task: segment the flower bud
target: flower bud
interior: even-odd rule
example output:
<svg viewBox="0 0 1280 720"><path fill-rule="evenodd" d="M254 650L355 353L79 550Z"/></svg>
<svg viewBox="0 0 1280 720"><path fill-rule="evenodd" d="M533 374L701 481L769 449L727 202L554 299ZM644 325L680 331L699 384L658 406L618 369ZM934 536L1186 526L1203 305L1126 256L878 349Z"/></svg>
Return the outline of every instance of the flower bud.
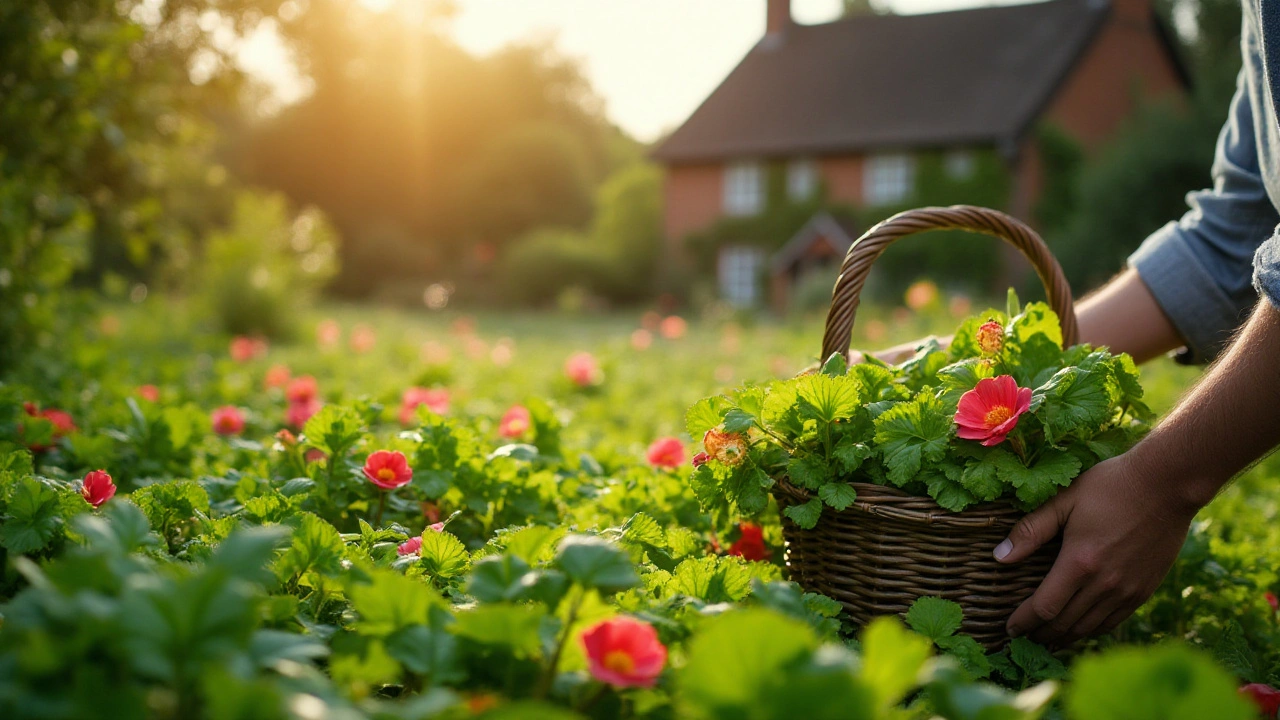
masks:
<svg viewBox="0 0 1280 720"><path fill-rule="evenodd" d="M994 320L989 320L981 325L975 333L975 339L983 355L994 355L999 353L1002 349L1004 337L1004 329L1001 324Z"/></svg>

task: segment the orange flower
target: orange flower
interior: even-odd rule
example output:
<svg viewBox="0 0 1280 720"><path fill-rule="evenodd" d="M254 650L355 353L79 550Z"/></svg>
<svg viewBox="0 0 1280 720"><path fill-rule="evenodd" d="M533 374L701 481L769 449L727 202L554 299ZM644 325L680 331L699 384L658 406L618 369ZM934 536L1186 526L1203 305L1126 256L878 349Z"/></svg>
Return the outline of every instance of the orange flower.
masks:
<svg viewBox="0 0 1280 720"><path fill-rule="evenodd" d="M710 456L727 465L737 465L743 461L747 448L746 437L740 433L730 433L713 427L705 433L703 440L703 444L706 451Z"/></svg>
<svg viewBox="0 0 1280 720"><path fill-rule="evenodd" d="M588 661L588 670L595 679L618 688L635 687L652 687L661 673L667 657L667 650L659 640L653 627L643 622L623 616L600 621L586 630L580 639Z"/></svg>
<svg viewBox="0 0 1280 720"><path fill-rule="evenodd" d="M666 317L662 320L659 326L659 331L662 337L668 340L675 340L684 337L687 331L687 323L682 317L675 315Z"/></svg>
<svg viewBox="0 0 1280 720"><path fill-rule="evenodd" d="M1001 351L1004 340L1004 328L1000 323L994 320L989 320L981 325L975 333L975 340L983 355L992 356L997 354Z"/></svg>
<svg viewBox="0 0 1280 720"><path fill-rule="evenodd" d="M83 479L81 493L84 500L96 509L113 497L116 493L117 488L109 474L103 470L96 470L88 473Z"/></svg>
<svg viewBox="0 0 1280 720"><path fill-rule="evenodd" d="M412 480L413 474L403 453L396 451L379 450L369 455L363 468L363 472L367 479L376 486L385 490L391 490L404 486Z"/></svg>
<svg viewBox="0 0 1280 720"><path fill-rule="evenodd" d="M939 294L937 285L927 280L922 280L912 284L906 291L905 300L906 305L913 310L919 311L933 305L938 299Z"/></svg>
<svg viewBox="0 0 1280 720"><path fill-rule="evenodd" d="M220 435L235 435L243 431L245 420L240 410L234 406L225 406L215 409L211 414L211 420L214 431Z"/></svg>
<svg viewBox="0 0 1280 720"><path fill-rule="evenodd" d="M684 443L676 437L663 437L654 441L647 449L647 460L653 467L667 469L675 469L684 464L686 456Z"/></svg>
<svg viewBox="0 0 1280 720"><path fill-rule="evenodd" d="M520 405L516 405L508 409L499 422L499 433L503 438L514 439L521 437L531 428L532 422L530 410Z"/></svg>
<svg viewBox="0 0 1280 720"><path fill-rule="evenodd" d="M1029 409L1032 393L1031 388L1020 388L1012 376L1004 375L993 378L986 378L979 381L973 390L966 392L959 401L955 421L958 427L957 436L963 439L978 440L985 446L994 446L1005 440L1006 436L1016 427L1019 417Z"/></svg>

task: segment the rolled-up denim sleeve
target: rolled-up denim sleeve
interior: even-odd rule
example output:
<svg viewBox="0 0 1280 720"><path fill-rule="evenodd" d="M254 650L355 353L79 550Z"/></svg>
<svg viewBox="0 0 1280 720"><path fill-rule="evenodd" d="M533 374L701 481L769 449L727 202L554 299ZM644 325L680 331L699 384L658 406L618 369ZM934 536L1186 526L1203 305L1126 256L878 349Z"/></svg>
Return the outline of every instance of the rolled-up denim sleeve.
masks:
<svg viewBox="0 0 1280 720"><path fill-rule="evenodd" d="M1280 216L1267 194L1259 166L1253 115L1242 70L1227 120L1219 135L1212 171L1213 188L1187 194L1189 210L1178 222L1172 222L1150 235L1128 260L1188 345L1184 360L1207 362L1219 353L1257 299L1255 283L1275 301L1280 297L1280 241L1273 239ZM1252 271L1256 253L1263 264L1256 275Z"/></svg>

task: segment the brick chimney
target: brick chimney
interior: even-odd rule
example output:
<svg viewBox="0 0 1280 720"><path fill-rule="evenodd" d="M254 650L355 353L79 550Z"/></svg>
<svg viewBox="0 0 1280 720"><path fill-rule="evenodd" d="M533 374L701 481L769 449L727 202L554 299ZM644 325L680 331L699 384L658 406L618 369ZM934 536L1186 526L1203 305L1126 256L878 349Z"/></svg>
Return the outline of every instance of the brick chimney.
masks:
<svg viewBox="0 0 1280 720"><path fill-rule="evenodd" d="M766 19L766 36L781 35L792 25L791 6L790 0L767 0Z"/></svg>

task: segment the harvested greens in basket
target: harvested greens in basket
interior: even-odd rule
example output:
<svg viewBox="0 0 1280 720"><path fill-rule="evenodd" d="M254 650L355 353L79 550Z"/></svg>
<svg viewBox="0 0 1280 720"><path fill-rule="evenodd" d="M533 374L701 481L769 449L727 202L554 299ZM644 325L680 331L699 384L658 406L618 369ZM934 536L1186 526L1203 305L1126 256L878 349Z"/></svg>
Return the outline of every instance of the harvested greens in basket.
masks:
<svg viewBox="0 0 1280 720"><path fill-rule="evenodd" d="M963 322L947 349L931 339L911 358L893 367L874 361L848 367L842 355L832 355L818 371L761 386L748 384L729 393L701 400L688 411L687 426L693 437L703 437L705 452L696 457L692 484L705 510L755 515L766 509L770 490L780 479L809 492L810 501L788 507L785 515L804 529L816 525L824 505L842 511L857 499L852 482L877 483L931 498L946 510L960 511L982 502L1006 500L1027 511L1040 506L1092 465L1126 451L1148 429L1152 414L1144 402L1137 369L1131 357L1080 344L1064 350L1057 315L1043 302L1021 307L1011 291L1007 312L992 310Z"/></svg>

